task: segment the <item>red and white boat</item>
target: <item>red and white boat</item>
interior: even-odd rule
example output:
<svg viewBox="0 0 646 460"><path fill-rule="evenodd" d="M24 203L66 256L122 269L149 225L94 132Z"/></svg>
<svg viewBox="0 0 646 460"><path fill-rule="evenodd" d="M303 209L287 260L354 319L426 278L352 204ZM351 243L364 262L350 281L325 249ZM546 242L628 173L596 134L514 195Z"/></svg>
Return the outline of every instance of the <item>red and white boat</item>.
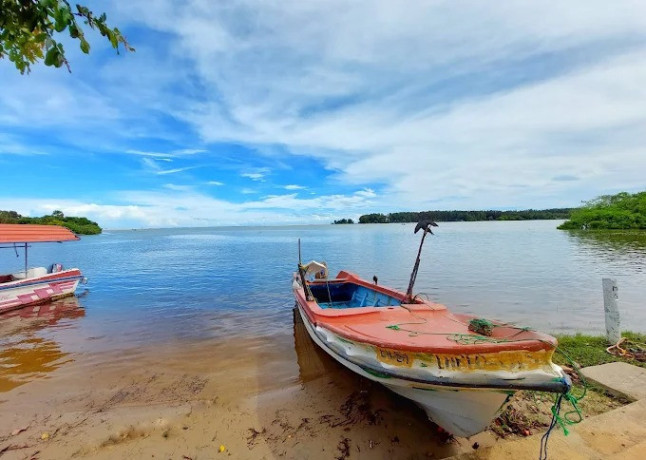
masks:
<svg viewBox="0 0 646 460"><path fill-rule="evenodd" d="M0 274L0 313L73 295L79 283L84 279L79 268L63 269L61 264L54 263L49 268L43 267L28 268L28 249L32 243L58 242L79 240L78 236L68 229L60 226L28 224L0 224L0 248L13 249L17 255L19 250L24 250L24 269L15 273L5 274Z"/></svg>
<svg viewBox="0 0 646 460"><path fill-rule="evenodd" d="M519 390L545 391L560 394L570 392L571 381L564 371L551 361L557 342L555 338L529 329L452 312L445 306L413 295L413 288L419 264L424 237L435 223L421 222L415 230L423 229L424 233L407 293L378 285L376 276L371 283L343 270L334 279L328 279L327 265L314 261L301 266L299 249L299 270L294 274L293 289L297 309L312 340L323 350L347 368L366 378L379 383L420 405L431 420L454 435L468 437L486 429L512 395Z"/></svg>

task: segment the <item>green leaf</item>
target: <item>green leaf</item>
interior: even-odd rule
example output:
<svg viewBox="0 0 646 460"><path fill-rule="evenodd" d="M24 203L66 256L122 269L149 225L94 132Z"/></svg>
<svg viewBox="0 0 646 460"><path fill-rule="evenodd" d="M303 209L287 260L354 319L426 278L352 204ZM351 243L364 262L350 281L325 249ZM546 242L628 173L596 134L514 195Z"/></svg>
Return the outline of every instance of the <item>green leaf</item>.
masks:
<svg viewBox="0 0 646 460"><path fill-rule="evenodd" d="M57 19L55 23L54 28L56 32L62 32L67 26L67 24L62 21L63 20Z"/></svg>
<svg viewBox="0 0 646 460"><path fill-rule="evenodd" d="M80 46L81 50L86 54L88 54L90 50L90 45L87 40L83 37L81 37L80 40L81 41Z"/></svg>
<svg viewBox="0 0 646 460"><path fill-rule="evenodd" d="M58 62L59 51L57 47L56 48L55 46L50 48L46 54L45 59L44 61L46 66L55 66Z"/></svg>
<svg viewBox="0 0 646 460"><path fill-rule="evenodd" d="M117 36L114 32L110 31L109 30L108 35L109 39L113 48L118 48L118 41Z"/></svg>

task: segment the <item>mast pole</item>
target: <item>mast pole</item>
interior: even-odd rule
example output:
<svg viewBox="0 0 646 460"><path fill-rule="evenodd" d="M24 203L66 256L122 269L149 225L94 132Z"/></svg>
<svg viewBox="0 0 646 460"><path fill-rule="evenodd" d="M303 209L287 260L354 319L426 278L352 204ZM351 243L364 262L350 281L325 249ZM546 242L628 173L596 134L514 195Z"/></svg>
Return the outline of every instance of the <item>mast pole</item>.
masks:
<svg viewBox="0 0 646 460"><path fill-rule="evenodd" d="M427 233L433 234L431 227L432 226L438 227L437 226L436 222L423 220L416 225L414 233L417 233L421 228L423 231L423 233L418 252L406 294L406 301L410 303L413 301L413 290L414 284L416 280L418 270L421 258L421 253L424 241Z"/></svg>

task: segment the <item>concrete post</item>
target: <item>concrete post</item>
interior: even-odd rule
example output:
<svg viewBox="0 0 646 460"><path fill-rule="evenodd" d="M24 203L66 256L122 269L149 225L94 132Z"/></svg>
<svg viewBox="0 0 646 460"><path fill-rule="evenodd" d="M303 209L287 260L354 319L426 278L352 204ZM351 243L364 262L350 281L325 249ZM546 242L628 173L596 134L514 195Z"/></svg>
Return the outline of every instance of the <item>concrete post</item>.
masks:
<svg viewBox="0 0 646 460"><path fill-rule="evenodd" d="M620 319L619 310L617 305L618 293L618 287L615 279L603 278L602 281L604 300L605 321L607 338L608 342L614 344L618 342L621 338Z"/></svg>

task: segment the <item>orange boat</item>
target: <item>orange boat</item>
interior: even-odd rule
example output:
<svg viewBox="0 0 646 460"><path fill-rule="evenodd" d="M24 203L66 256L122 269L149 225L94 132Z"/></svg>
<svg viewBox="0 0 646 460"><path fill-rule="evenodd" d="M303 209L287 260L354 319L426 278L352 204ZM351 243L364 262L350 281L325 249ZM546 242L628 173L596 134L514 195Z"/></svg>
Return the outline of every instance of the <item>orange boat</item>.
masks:
<svg viewBox="0 0 646 460"><path fill-rule="evenodd" d="M567 393L572 385L569 378L560 367L552 363L551 358L556 346L556 338L529 329L450 312L446 306L413 296L412 291L420 259L418 254L408 291L404 293L366 281L351 273L342 270L334 279L328 279L326 265L316 262L300 265L294 276L293 289L298 310L313 341L332 357L351 370L371 380L381 383L391 390L414 401L424 409L431 420L454 435L468 437L486 429L515 391L526 390ZM420 250L432 223L421 223L424 230Z"/></svg>
<svg viewBox="0 0 646 460"><path fill-rule="evenodd" d="M79 240L78 236L68 229L60 226L31 224L0 224L0 248L11 249L18 255L18 249L24 250L24 269L10 274L0 274L0 313L73 295L78 285L84 279L79 268L63 269L62 265L57 263L51 264L49 268L43 267L28 268L28 249L31 243L60 242L64 241Z"/></svg>

